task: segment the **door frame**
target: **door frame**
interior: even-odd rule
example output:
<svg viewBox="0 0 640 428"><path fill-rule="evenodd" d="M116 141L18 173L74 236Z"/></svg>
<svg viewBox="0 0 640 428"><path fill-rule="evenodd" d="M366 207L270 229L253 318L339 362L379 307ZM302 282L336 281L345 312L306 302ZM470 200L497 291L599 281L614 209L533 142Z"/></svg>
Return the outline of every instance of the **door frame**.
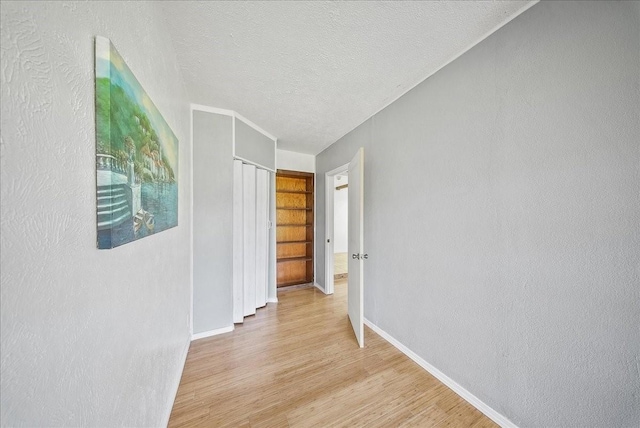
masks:
<svg viewBox="0 0 640 428"><path fill-rule="evenodd" d="M325 173L325 258L325 294L334 294L334 259L333 255L334 245L334 195L335 190L334 181L334 176L344 173L348 171L349 163L343 165Z"/></svg>

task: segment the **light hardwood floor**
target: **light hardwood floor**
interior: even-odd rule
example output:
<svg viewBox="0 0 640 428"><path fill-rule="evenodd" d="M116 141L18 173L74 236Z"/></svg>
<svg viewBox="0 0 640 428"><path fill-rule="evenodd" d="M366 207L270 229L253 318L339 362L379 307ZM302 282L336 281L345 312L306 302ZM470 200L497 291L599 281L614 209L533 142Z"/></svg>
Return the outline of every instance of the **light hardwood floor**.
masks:
<svg viewBox="0 0 640 428"><path fill-rule="evenodd" d="M308 427L351 426L384 427L406 426L421 427L496 427L493 422L371 330L365 327L365 349L359 349L346 314L346 281L337 281L334 296L326 296L314 287L300 286L279 291L279 304L270 304L230 333L192 342L169 423L169 427Z"/></svg>

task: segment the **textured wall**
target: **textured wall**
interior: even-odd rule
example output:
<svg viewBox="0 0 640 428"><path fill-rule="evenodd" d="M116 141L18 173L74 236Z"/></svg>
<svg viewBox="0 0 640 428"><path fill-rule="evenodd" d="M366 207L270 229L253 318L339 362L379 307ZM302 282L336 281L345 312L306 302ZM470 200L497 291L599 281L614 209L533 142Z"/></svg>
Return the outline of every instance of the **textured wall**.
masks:
<svg viewBox="0 0 640 428"><path fill-rule="evenodd" d="M640 4L636 2L543 2L536 5L317 156L317 271L324 281L324 173L346 163L361 145L365 147L365 251L370 255L365 265L365 316L500 413L522 427L630 427L640 426L640 123Z"/></svg>
<svg viewBox="0 0 640 428"><path fill-rule="evenodd" d="M232 117L200 111L193 111L193 145L194 155L193 174L194 178L193 233L194 242L193 303L193 334L201 333L233 325L232 307L233 257L233 168L232 145Z"/></svg>
<svg viewBox="0 0 640 428"><path fill-rule="evenodd" d="M190 259L189 112L179 69L156 4L135 2L1 2L2 97L1 142L2 239L1 244L1 413L2 426L160 426L168 417L188 340ZM96 250L94 87L94 38L97 34L110 38L180 140L180 165L179 226L151 237L111 250Z"/></svg>

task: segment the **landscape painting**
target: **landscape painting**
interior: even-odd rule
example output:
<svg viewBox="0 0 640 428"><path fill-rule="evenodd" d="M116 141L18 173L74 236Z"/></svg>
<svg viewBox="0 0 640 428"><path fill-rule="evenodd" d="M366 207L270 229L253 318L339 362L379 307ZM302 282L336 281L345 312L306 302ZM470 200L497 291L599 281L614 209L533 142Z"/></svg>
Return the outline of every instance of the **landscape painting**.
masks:
<svg viewBox="0 0 640 428"><path fill-rule="evenodd" d="M165 230L178 225L178 140L156 107L108 38L96 37L95 67L96 71L96 139L97 195L97 248L110 249Z"/></svg>

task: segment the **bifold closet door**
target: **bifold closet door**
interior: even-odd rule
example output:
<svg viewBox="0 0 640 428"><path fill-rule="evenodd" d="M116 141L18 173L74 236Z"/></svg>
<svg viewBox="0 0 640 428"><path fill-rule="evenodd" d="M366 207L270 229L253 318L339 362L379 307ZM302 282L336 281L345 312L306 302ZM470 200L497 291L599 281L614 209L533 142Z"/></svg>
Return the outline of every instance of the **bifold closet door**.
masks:
<svg viewBox="0 0 640 428"><path fill-rule="evenodd" d="M269 229L269 172L259 168L256 173L256 239L255 244L256 252L255 297L256 295L255 307L265 307L267 299L268 275L269 245L268 247Z"/></svg>
<svg viewBox="0 0 640 428"><path fill-rule="evenodd" d="M233 323L242 323L244 318L244 248L243 243L244 237L243 230L244 226L243 211L243 162L235 159L234 164L233 197Z"/></svg>
<svg viewBox="0 0 640 428"><path fill-rule="evenodd" d="M243 288L244 316L253 315L256 311L256 167L252 165L243 164L243 253L244 257L243 264Z"/></svg>
<svg viewBox="0 0 640 428"><path fill-rule="evenodd" d="M268 293L270 249L269 245L270 221L270 173L253 165L248 165L234 160L233 235L233 323L242 323L245 316L256 314L256 309L266 305Z"/></svg>

